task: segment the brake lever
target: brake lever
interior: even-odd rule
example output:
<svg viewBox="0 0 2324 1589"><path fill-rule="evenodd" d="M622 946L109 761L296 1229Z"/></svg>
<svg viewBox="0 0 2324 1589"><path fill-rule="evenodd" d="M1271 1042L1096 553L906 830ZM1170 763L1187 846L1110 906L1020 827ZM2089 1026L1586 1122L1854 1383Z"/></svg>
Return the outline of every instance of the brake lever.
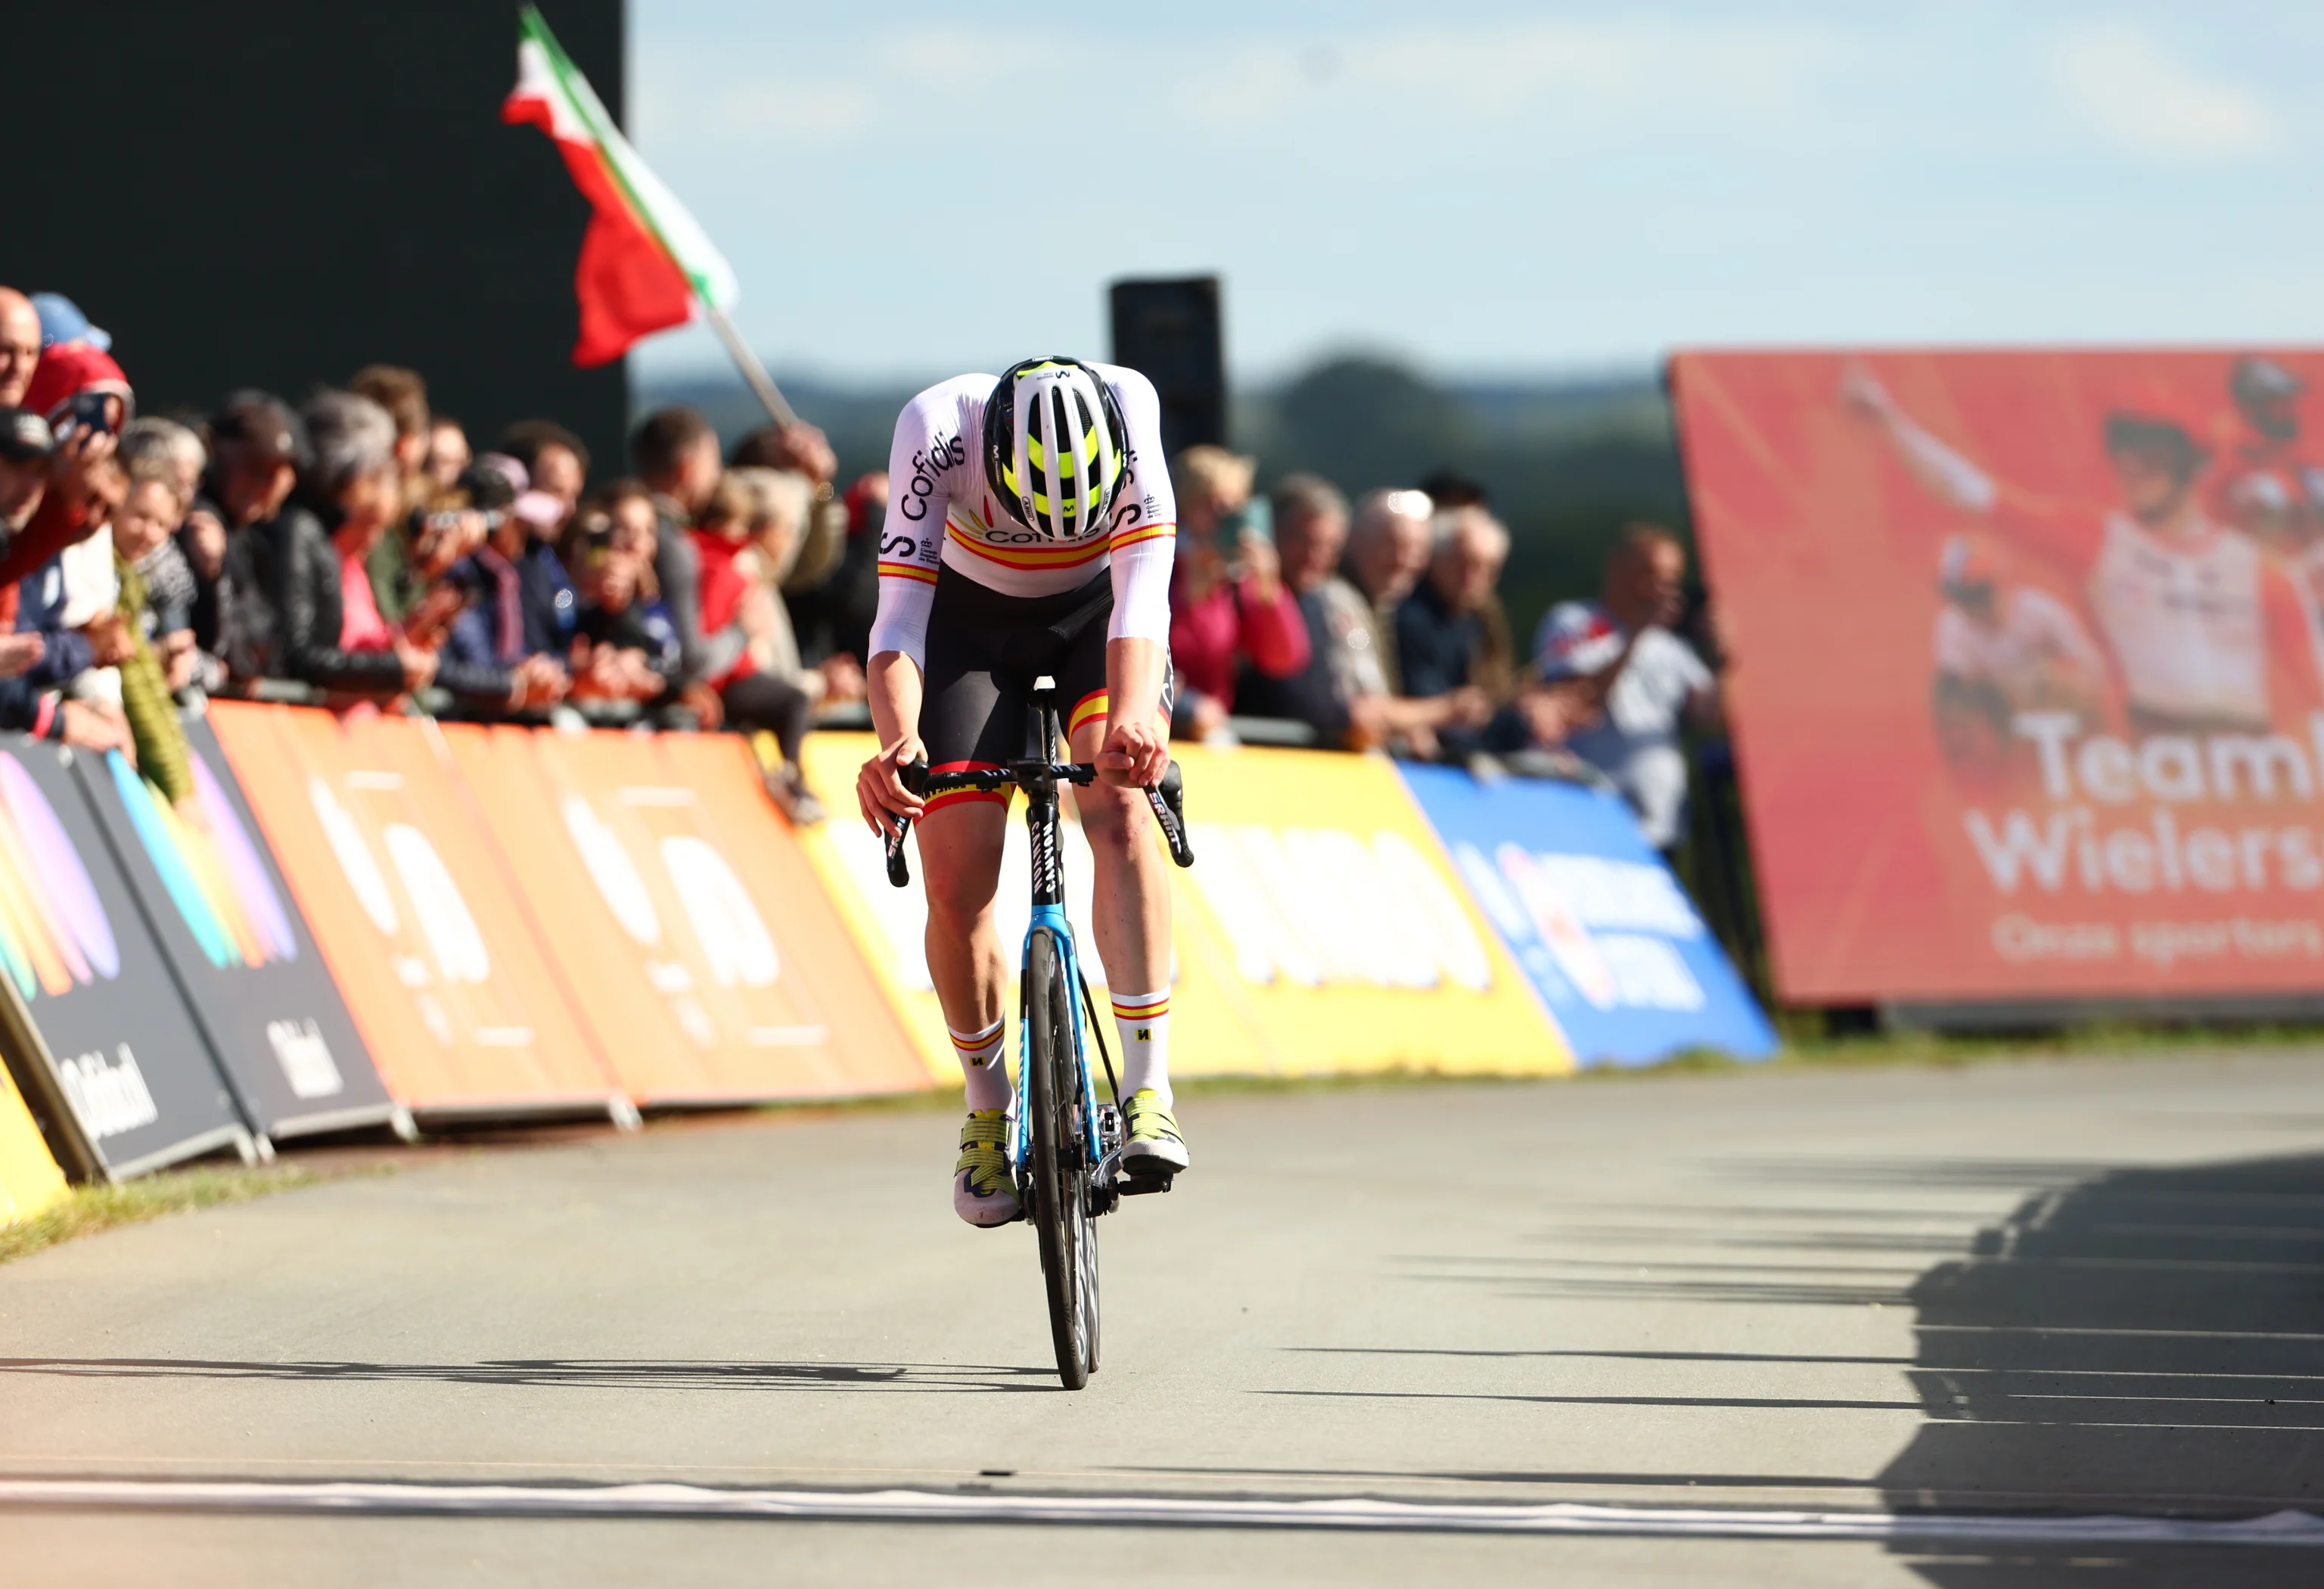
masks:
<svg viewBox="0 0 2324 1589"><path fill-rule="evenodd" d="M899 814L890 813L892 826L889 828L885 843L886 873L891 885L899 889L909 886L910 876L904 847L911 819ZM899 769L899 781L908 791L916 795L924 795L927 781L928 764L924 756Z"/></svg>
<svg viewBox="0 0 2324 1589"><path fill-rule="evenodd" d="M1179 764L1172 759L1158 784L1148 786L1145 792L1161 827L1173 862L1181 868L1190 867L1195 860L1186 835L1183 809L1183 781Z"/></svg>

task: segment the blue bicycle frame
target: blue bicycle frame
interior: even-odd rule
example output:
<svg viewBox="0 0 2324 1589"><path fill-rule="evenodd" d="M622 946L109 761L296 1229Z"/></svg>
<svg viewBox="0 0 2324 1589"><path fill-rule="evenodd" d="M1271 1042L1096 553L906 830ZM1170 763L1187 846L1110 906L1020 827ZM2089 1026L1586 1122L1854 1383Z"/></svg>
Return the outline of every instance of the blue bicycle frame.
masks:
<svg viewBox="0 0 2324 1589"><path fill-rule="evenodd" d="M1085 1028L1086 984L1079 965L1077 945L1065 906L1058 782L1091 782L1093 768L1058 762L1057 724L1052 688L1033 691L1039 761L1010 767L1013 781L1027 793L1033 892L1031 915L1020 957L1020 968L1030 965L1035 934L1048 931L1062 949L1075 1068L1082 1095L1081 1120L1084 1150L1102 1196L1111 1180L1087 1049L1092 1036ZM1030 1150L1028 1086L1031 1023L1020 1004L1019 1066L1014 1092L1014 1121L1009 1155L1011 1170L1023 1178Z"/></svg>
<svg viewBox="0 0 2324 1589"><path fill-rule="evenodd" d="M1093 764L1058 762L1059 734L1054 684L1044 677L1031 692L1032 739L1039 755L999 768L977 768L931 776L923 762L903 771L904 781L915 793L1020 789L1028 795L1033 879L1032 910L1019 966L1029 966L1035 934L1048 931L1061 948L1069 996L1073 1050L1082 1094L1082 1133L1102 1212L1112 1206L1119 1146L1106 1147L1108 1114L1101 1112L1087 1054L1093 1039L1103 1052L1103 1040L1084 1023L1093 1005L1078 961L1078 948L1065 907L1058 788L1061 782L1087 787L1097 776ZM1031 1026L1020 1000L1019 1062L1012 1095L1014 1120L1006 1148L1010 1169L1021 1186L1027 1178L1031 1145L1028 1096ZM1181 812L1179 770L1172 762L1162 782L1145 790L1173 860L1181 868L1194 862ZM899 888L909 882L903 846L909 822L898 821L890 828L886 847L888 876ZM1119 1098L1108 1110L1118 1116Z"/></svg>
<svg viewBox="0 0 2324 1589"><path fill-rule="evenodd" d="M1084 1001L1069 998L1074 1060L1082 1092L1084 1143L1092 1166L1104 1168L1101 1187L1111 1178L1101 1132L1093 1068L1089 1065ZM1019 1012L1019 1062L1013 1089L1013 1128L1010 1139L1009 1159L1013 1174L1026 1174L1030 1145L1027 1089L1029 1062L1029 1023ZM1036 904L1028 928L1020 965L1028 961L1034 932L1049 930L1063 949L1069 987L1078 991L1085 986L1078 962L1078 949L1063 904Z"/></svg>

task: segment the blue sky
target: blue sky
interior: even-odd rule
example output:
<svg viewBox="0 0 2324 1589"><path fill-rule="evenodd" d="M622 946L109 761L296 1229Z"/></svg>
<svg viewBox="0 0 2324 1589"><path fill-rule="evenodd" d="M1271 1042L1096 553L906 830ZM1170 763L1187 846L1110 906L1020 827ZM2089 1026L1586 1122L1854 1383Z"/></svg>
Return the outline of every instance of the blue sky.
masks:
<svg viewBox="0 0 2324 1589"><path fill-rule="evenodd" d="M1443 374L1524 375L1641 367L1672 346L1736 343L2318 340L2324 333L2324 5L2224 0L2177 5L1955 4L1235 4L1173 0L1138 12L992 3L839 7L729 0L631 0L631 125L636 143L732 259L744 286L739 324L777 367L862 383L998 367L1033 350L1104 354L1103 285L1114 276L1217 271L1226 278L1230 360L1239 378L1264 381L1339 348L1386 350ZM658 337L634 357L657 374L719 361L706 332Z"/></svg>

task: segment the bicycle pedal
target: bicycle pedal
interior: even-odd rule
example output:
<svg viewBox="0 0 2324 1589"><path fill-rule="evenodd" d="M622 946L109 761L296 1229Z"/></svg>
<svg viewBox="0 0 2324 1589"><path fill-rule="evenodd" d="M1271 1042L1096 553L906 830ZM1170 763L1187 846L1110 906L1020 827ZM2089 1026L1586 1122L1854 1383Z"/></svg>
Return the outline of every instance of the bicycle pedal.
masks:
<svg viewBox="0 0 2324 1589"><path fill-rule="evenodd" d="M1165 1174L1146 1176L1125 1174L1117 1182L1120 1193L1125 1196L1147 1195L1171 1191L1176 1170Z"/></svg>

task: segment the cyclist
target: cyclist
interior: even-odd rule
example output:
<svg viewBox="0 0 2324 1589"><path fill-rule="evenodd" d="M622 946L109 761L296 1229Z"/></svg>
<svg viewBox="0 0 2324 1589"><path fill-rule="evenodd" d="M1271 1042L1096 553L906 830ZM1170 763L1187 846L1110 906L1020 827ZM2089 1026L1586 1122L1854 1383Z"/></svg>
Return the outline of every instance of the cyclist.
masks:
<svg viewBox="0 0 2324 1589"><path fill-rule="evenodd" d="M895 431L866 688L881 749L859 772L859 804L875 833L900 816L917 819L927 905L926 957L965 1078L968 1110L954 1178L954 1211L972 1225L998 1226L1019 1214L1002 1143L1011 1092L1005 1064L1007 965L993 914L1010 795L953 791L923 801L904 787L899 770L925 755L934 772L998 767L1026 753L1028 688L1041 674L1055 679L1073 760L1096 763L1100 780L1073 795L1093 855L1094 935L1108 976L1124 1062L1125 1177L1162 1177L1187 1168L1188 1152L1175 1119L1167 1067L1170 900L1143 788L1166 771L1172 674L1167 644L1176 512L1160 447L1158 399L1147 379L1128 369L1052 356L1022 361L1000 377L966 374L925 390L904 408Z"/></svg>

